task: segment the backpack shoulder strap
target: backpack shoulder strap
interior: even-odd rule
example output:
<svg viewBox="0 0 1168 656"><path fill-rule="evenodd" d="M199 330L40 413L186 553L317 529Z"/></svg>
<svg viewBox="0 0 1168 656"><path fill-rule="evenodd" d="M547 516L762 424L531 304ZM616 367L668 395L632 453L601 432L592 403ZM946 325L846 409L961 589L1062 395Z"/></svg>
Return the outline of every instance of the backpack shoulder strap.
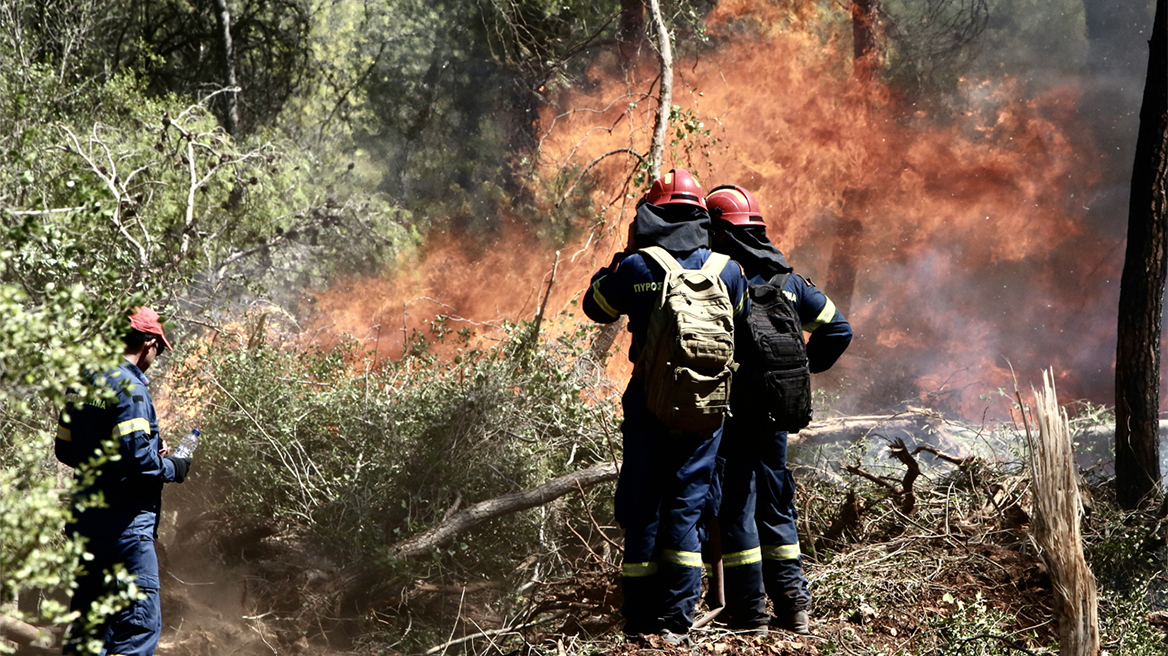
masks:
<svg viewBox="0 0 1168 656"><path fill-rule="evenodd" d="M639 250L640 253L649 256L661 266L666 272L682 270L683 268L669 252L658 246L651 246Z"/></svg>
<svg viewBox="0 0 1168 656"><path fill-rule="evenodd" d="M703 265L701 271L711 272L718 276L725 267L730 261L730 256L721 253L713 252Z"/></svg>

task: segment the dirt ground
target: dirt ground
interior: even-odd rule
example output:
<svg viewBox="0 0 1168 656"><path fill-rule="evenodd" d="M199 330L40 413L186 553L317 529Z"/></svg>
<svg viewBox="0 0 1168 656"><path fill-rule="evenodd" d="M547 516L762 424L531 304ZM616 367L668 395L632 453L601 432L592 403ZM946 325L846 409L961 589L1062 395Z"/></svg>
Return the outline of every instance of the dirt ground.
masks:
<svg viewBox="0 0 1168 656"><path fill-rule="evenodd" d="M191 542L186 548L162 545L164 635L158 651L159 656L194 656L290 654L318 655L424 653L362 638L407 608L417 618L446 628L429 642L436 647L448 642L445 653L562 654L584 653L617 655L686 653L766 655L819 654L845 644L854 653L896 653L903 648L916 653L933 633L929 624L954 612L956 600L982 600L983 605L1013 617L1012 629L1052 637L1050 579L1026 542L1024 525L1007 526L1004 515L994 524L963 533L957 524L948 534L878 535L869 527L870 542L852 544L822 566L809 559L807 567L815 598L811 637L776 631L763 636L739 635L714 625L692 632L693 648L626 642L620 635L618 576L611 564L584 565L574 576L537 585L529 595L528 628L500 631L508 621L479 599L502 594L497 586L434 585L423 581L391 581L368 578L368 572L333 567L325 556L295 538L259 531L250 544L241 536L212 550ZM236 550L236 565L224 566L224 549ZM475 642L457 643L459 636L487 633ZM882 568L888 561L897 563L893 571Z"/></svg>

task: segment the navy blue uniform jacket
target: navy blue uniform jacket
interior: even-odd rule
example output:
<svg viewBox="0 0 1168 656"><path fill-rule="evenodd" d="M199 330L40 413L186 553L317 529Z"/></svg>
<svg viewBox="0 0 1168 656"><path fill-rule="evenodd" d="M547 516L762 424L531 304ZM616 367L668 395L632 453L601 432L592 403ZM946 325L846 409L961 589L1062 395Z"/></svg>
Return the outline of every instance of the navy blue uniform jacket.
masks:
<svg viewBox="0 0 1168 656"><path fill-rule="evenodd" d="M583 301L584 312L591 319L600 323L611 323L623 315L629 316L629 329L633 335L633 343L628 357L634 361L644 343L650 315L661 293L665 272L655 260L638 252L629 253L624 252L615 254L613 261L594 275ZM736 323L744 319L749 309L746 279L741 266L731 260L722 270L720 277L726 284L735 312ZM698 248L678 260L684 269L700 269L712 253L708 248Z"/></svg>
<svg viewBox="0 0 1168 656"><path fill-rule="evenodd" d="M796 309L804 331L811 334L806 344L810 371L815 374L829 369L848 347L853 337L853 332L851 326L829 298L812 283L797 274L792 273L783 287L783 293ZM748 281L753 285L765 284L765 280L756 275Z"/></svg>
<svg viewBox="0 0 1168 656"><path fill-rule="evenodd" d="M82 502L99 491L104 499L104 507L87 509L76 518L76 528L86 535L136 533L153 534L160 506L163 483L175 481L174 463L160 455L161 442L154 405L147 388L148 380L138 367L127 361L112 370L88 377L90 385L111 387L117 394L116 400L103 405L69 403L60 415L55 450L59 461L76 468L110 447L120 457L102 463L94 482L75 493L74 503Z"/></svg>

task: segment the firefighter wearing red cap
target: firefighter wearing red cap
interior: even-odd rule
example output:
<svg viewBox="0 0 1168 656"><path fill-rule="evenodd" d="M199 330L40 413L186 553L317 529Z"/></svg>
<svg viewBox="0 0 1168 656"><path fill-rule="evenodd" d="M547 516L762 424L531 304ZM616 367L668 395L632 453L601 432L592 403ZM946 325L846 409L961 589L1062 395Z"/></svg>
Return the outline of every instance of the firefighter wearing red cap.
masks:
<svg viewBox="0 0 1168 656"><path fill-rule="evenodd" d="M103 643L102 654L148 656L154 653L161 631L158 564L155 546L163 483L183 482L189 470L190 460L167 455L168 450L161 438L145 372L163 351L171 348L156 312L143 306L130 313L128 330L124 338L123 363L111 370L88 376L87 385L109 388L114 394L106 401L70 402L60 413L55 449L58 460L77 469L73 519L67 529L86 538L86 549L93 558L82 562L83 573L78 580L70 608L81 613L68 631L64 653L90 653L83 645L93 640ZM104 578L115 565L121 565L136 578L136 584L145 597L108 618L103 626L90 627L86 620L92 604L110 591Z"/></svg>
<svg viewBox="0 0 1168 656"><path fill-rule="evenodd" d="M648 409L644 383L635 371L622 397L623 462L614 501L616 518L626 533L622 574L624 630L626 635L659 634L675 644L683 641L691 625L701 586L699 518L710 492L721 429L698 432L672 432ZM638 206L626 249L594 275L582 302L585 314L599 323L610 323L627 314L633 338L629 358L635 362L646 340L648 319L661 294L665 271L660 263L638 249L660 246L685 269L699 269L711 257L707 230L709 218L700 185L686 170L674 169L656 180ZM739 265L729 261L718 274L726 287L738 321L748 309L745 278Z"/></svg>
<svg viewBox="0 0 1168 656"><path fill-rule="evenodd" d="M763 385L760 372L750 366L750 331L737 332L736 357L740 356L731 398L731 416L726 422L719 455L724 459L719 518L726 606L718 617L735 629L758 629L768 624L803 634L809 633L808 609L810 596L801 565L792 474L787 467L787 431L779 430L772 416L748 392ZM706 199L712 219L712 247L741 263L752 286L765 284L778 276L787 276L781 290L798 314L804 332L811 333L806 346L810 373L819 373L831 367L853 339L851 327L829 298L809 281L794 273L782 254L769 240L756 198L742 186L726 185L713 189ZM772 619L766 613L766 596L772 599L775 614Z"/></svg>

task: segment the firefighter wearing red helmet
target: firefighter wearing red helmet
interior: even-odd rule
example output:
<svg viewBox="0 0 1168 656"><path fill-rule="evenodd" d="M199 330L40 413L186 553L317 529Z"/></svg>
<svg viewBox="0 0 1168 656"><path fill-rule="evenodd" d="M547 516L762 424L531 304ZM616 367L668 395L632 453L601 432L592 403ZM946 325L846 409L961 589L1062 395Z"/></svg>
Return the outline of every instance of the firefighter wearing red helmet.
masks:
<svg viewBox="0 0 1168 656"><path fill-rule="evenodd" d="M801 565L794 499L794 482L787 464L787 431L781 430L767 408L760 405L750 392L765 386L756 365L752 366L753 339L749 330L737 331L735 355L739 363L731 396L731 415L726 421L719 455L726 462L720 482L721 502L718 512L726 605L718 618L736 629L758 629L770 625L804 634L808 633L810 596ZM705 200L712 217L711 236L713 250L727 254L743 266L752 289L771 281L781 281L782 294L796 311L804 332L811 333L806 345L807 363L811 374L829 369L852 341L852 327L827 296L806 279L794 273L781 252L768 240L759 204L750 191L736 185L723 185L712 190ZM768 595L772 599L775 615L769 618L765 608Z"/></svg>
<svg viewBox="0 0 1168 656"><path fill-rule="evenodd" d="M106 389L107 397L87 398L74 394L60 414L55 447L56 458L75 470L74 515L66 530L86 537L87 545L70 608L79 614L67 631L63 654L90 653L90 643L101 643L101 654L149 656L155 652L162 628L159 573L155 542L164 483L183 483L192 464L189 458L171 455L161 436L145 373L163 352L172 349L157 312L147 307L137 307L128 314L123 336L124 346L118 366L88 374L85 385L93 390ZM108 617L99 626L91 626L91 610L108 591L108 582L114 567L121 567L134 576L140 595L130 606ZM109 449L116 449L117 457L106 459Z"/></svg>
<svg viewBox="0 0 1168 656"><path fill-rule="evenodd" d="M626 636L657 634L675 645L685 641L701 591L702 564L700 555L699 520L710 493L722 428L700 431L671 430L648 407L645 382L636 368L622 397L623 462L614 500L615 517L624 530L625 546L621 578L624 600L621 608ZM582 303L586 315L600 323L613 323L626 314L633 337L629 357L634 363L645 346L650 316L661 297L666 271L657 257L672 257L682 269L699 270L712 256L708 233L709 218L700 185L686 170L674 169L655 181L638 206L626 248L593 276ZM746 279L740 266L730 260L716 274L727 290L736 323L747 313ZM656 246L667 252L654 255L641 249Z"/></svg>
<svg viewBox="0 0 1168 656"><path fill-rule="evenodd" d="M675 204L691 205L707 209L702 188L695 178L687 171L683 169L672 169L654 182L644 199L648 203L659 206Z"/></svg>

